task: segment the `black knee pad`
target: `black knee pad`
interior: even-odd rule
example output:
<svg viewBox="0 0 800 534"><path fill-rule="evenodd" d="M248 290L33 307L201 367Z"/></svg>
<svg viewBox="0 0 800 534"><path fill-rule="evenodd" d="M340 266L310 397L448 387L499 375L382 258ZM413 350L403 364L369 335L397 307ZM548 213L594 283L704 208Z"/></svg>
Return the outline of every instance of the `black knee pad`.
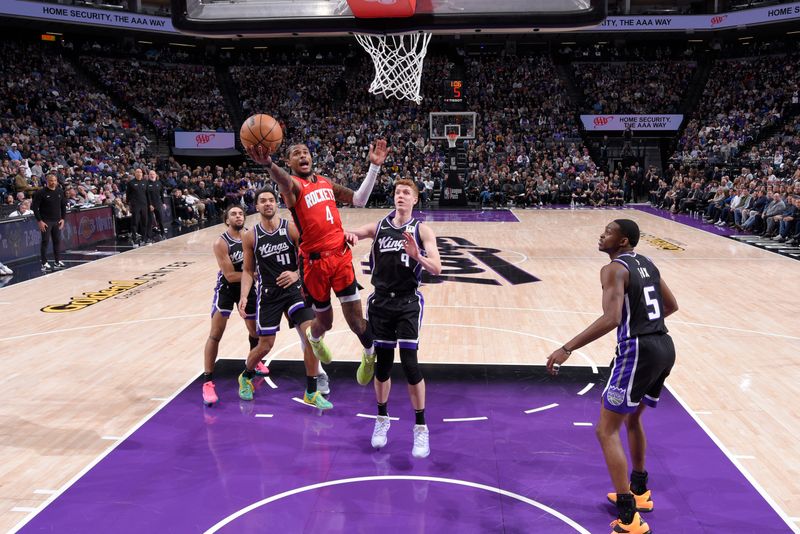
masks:
<svg viewBox="0 0 800 534"><path fill-rule="evenodd" d="M380 347L375 347L376 357L375 379L380 382L386 382L390 377L394 356L394 350L390 348Z"/></svg>
<svg viewBox="0 0 800 534"><path fill-rule="evenodd" d="M400 348L400 357L402 366L408 382L411 385L415 385L422 381L423 377L420 369L419 368L417 356L417 349L408 349Z"/></svg>

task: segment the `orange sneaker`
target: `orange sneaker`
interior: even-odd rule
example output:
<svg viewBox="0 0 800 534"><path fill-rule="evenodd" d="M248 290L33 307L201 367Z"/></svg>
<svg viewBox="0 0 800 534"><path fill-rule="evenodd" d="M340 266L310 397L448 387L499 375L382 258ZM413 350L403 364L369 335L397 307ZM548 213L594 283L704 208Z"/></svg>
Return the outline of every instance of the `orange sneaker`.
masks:
<svg viewBox="0 0 800 534"><path fill-rule="evenodd" d="M644 513L653 512L654 504L651 498L651 490L647 490L643 495L634 495L636 511ZM608 493L607 498L610 503L616 505L617 501L617 493Z"/></svg>
<svg viewBox="0 0 800 534"><path fill-rule="evenodd" d="M211 406L218 402L218 397L215 391L215 387L213 381L203 382L202 396L203 394L203 403L207 406Z"/></svg>
<svg viewBox="0 0 800 534"><path fill-rule="evenodd" d="M609 525L614 527L611 534L623 533L630 534L651 534L648 524L642 520L639 513L635 512L632 520L630 524L625 524L618 518Z"/></svg>

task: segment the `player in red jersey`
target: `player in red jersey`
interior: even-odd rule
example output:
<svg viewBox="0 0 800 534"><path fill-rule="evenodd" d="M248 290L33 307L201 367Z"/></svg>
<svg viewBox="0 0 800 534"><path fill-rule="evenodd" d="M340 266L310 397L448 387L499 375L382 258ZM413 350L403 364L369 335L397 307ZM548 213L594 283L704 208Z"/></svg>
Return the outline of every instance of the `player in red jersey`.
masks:
<svg viewBox="0 0 800 534"><path fill-rule="evenodd" d="M350 204L357 207L366 205L378 174L388 152L386 140L380 139L370 146L369 156L370 168L358 190L354 191L313 172L311 153L305 144L295 144L288 147L287 156L291 175L274 163L269 154L259 145L246 149L253 160L267 167L273 180L278 184L284 201L292 214L296 225L301 233L300 251L304 288L315 312L315 318L306 334L316 357L324 363L329 363L333 356L323 340L324 333L332 328L333 318L330 295L332 289L340 301L345 318L350 328L358 337L364 349L358 377L368 377L364 385L373 377L375 360L372 331L364 318L349 246L345 241L344 232L336 203Z"/></svg>

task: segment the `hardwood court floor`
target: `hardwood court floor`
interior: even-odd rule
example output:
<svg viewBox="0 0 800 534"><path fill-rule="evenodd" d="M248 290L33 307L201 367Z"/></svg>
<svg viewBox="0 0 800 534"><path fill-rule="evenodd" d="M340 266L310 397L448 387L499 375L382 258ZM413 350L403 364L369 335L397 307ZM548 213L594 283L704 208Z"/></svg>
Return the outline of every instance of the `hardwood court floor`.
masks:
<svg viewBox="0 0 800 534"><path fill-rule="evenodd" d="M0 290L3 327L0 337L0 381L4 398L0 412L0 530L10 529L66 484L200 372L216 265L210 249L221 225L100 260ZM674 291L682 309L667 321L676 343L679 358L668 384L676 394L789 517L800 518L800 416L790 400L798 394L800 326L797 321L796 287L800 287L800 262L648 214L626 210L646 234L636 251L653 259ZM431 222L444 248L448 281L426 285L421 361L448 363L543 363L547 355L600 314L599 270L608 258L596 250L597 238L607 222L622 215L619 211L542 211L515 212L521 222ZM337 311L330 342L338 360L357 360L360 347ZM611 334L573 355L568 365L607 365L614 351ZM232 317L220 348L220 358L242 358L248 347L242 322ZM300 359L296 335L283 327L272 355L284 359ZM388 210L342 210L346 227L377 220ZM54 314L40 310L113 287L113 291L74 301L82 309ZM360 262L370 246L363 242L354 249L360 283L370 288Z"/></svg>

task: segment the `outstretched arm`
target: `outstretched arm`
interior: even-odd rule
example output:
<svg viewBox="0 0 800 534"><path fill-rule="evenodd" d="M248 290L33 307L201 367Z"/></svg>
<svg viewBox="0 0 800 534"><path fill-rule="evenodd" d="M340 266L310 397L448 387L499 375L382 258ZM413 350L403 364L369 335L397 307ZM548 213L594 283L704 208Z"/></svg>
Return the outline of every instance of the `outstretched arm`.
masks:
<svg viewBox="0 0 800 534"><path fill-rule="evenodd" d="M596 320L583 331L550 355L547 360L547 369L552 375L557 374L559 366L568 359L569 353L584 346L601 337L618 326L621 320L626 284L629 276L627 269L619 263L612 262L601 269L601 280L603 291L603 315Z"/></svg>
<svg viewBox="0 0 800 534"><path fill-rule="evenodd" d="M261 145L245 147L248 154L255 162L265 166L268 170L272 179L276 182L287 206L291 208L295 205L297 192L299 191L299 186L292 176L279 166L274 164L271 157L264 149Z"/></svg>
<svg viewBox="0 0 800 534"><path fill-rule="evenodd" d="M355 246L360 239L374 238L376 234L376 223L368 223L358 228L350 230L345 230L345 236L346 242L352 246Z"/></svg>
<svg viewBox="0 0 800 534"><path fill-rule="evenodd" d="M364 207L368 201L372 191L381 166L385 160L389 151L385 139L380 139L370 146L369 156L370 166L365 178L358 190L354 192L348 188L338 185L334 185L334 193L337 201L359 207Z"/></svg>

